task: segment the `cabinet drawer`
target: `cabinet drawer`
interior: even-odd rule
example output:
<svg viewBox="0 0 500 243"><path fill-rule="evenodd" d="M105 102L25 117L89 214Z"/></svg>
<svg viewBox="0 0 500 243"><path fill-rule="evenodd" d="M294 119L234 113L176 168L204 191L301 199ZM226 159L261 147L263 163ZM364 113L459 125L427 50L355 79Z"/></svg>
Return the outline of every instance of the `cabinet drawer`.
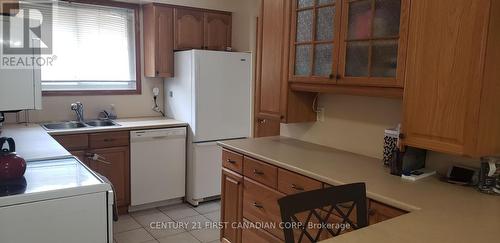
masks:
<svg viewBox="0 0 500 243"><path fill-rule="evenodd" d="M400 216L406 214L407 212L403 210L395 208L379 202L370 199L369 204L369 224L374 224Z"/></svg>
<svg viewBox="0 0 500 243"><path fill-rule="evenodd" d="M281 219L280 209L277 200L281 198L285 195L247 178L244 178L243 201L243 217L255 223L265 223L269 224L274 223L277 227L269 229L269 232L280 239L284 239L283 231L278 227Z"/></svg>
<svg viewBox="0 0 500 243"><path fill-rule="evenodd" d="M243 155L238 154L227 150L223 150L222 153L222 166L229 169L239 173L242 174L243 166Z"/></svg>
<svg viewBox="0 0 500 243"><path fill-rule="evenodd" d="M284 241L283 241L269 233L264 230L256 228L244 228L242 232L242 243L284 243ZM244 219L244 223L248 223L248 221Z"/></svg>
<svg viewBox="0 0 500 243"><path fill-rule="evenodd" d="M66 149L69 150L83 150L88 148L89 141L88 136L88 134L74 134L70 135L57 135L52 137Z"/></svg>
<svg viewBox="0 0 500 243"><path fill-rule="evenodd" d="M278 169L278 190L283 193L289 195L306 191L316 190L322 188L322 183L313 179L282 169Z"/></svg>
<svg viewBox="0 0 500 243"><path fill-rule="evenodd" d="M128 146L129 144L129 132L127 131L122 131L120 132L112 132L100 133L90 134L89 137L89 142L90 148L102 148L111 147Z"/></svg>
<svg viewBox="0 0 500 243"><path fill-rule="evenodd" d="M266 185L274 189L278 188L277 187L277 167L268 164L248 157L244 157L244 169L243 174L247 177Z"/></svg>

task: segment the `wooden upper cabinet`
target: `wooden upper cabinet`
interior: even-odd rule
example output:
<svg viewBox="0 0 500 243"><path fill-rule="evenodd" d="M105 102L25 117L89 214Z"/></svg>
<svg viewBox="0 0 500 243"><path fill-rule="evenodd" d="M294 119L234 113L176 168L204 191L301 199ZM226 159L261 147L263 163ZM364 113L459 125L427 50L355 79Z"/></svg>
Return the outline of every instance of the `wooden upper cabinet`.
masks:
<svg viewBox="0 0 500 243"><path fill-rule="evenodd" d="M436 151L476 157L491 154L500 153L500 106L498 102L500 91L500 45L500 2L485 0L470 1L466 0L419 0L411 2L411 12L409 29L408 52L404 101L403 142L407 145Z"/></svg>
<svg viewBox="0 0 500 243"><path fill-rule="evenodd" d="M340 35L341 40L340 45L340 55L338 84L392 87L404 87L404 74L406 53L409 7L409 0L361 0L357 1L343 0L342 13L342 25Z"/></svg>
<svg viewBox="0 0 500 243"><path fill-rule="evenodd" d="M203 49L204 45L204 39L203 35L204 31L203 27L204 19L204 13L200 10L182 9L184 8L176 8L174 11L174 19L175 24L174 31L174 50Z"/></svg>
<svg viewBox="0 0 500 243"><path fill-rule="evenodd" d="M209 12L204 14L204 45L205 49L214 50L224 51L231 47L231 43L232 15L228 14L216 13L211 13Z"/></svg>
<svg viewBox="0 0 500 243"><path fill-rule="evenodd" d="M254 130L254 136L258 137L279 135L280 131L280 122L288 123L297 122L308 122L315 121L316 115L312 109L313 101L316 95L313 93L300 93L291 91L288 85L289 53L290 31L290 20L291 2L286 0L263 0L261 6L261 11L257 26L257 47L256 74L254 108L255 113Z"/></svg>
<svg viewBox="0 0 500 243"><path fill-rule="evenodd" d="M293 0L291 19L292 28L290 45L289 72L289 79L292 83L291 89L310 92L327 92L394 97L401 97L403 92L406 51L409 8L409 0Z"/></svg>
<svg viewBox="0 0 500 243"><path fill-rule="evenodd" d="M256 109L259 116L268 119L281 120L281 104L284 94L282 82L286 80L283 68L285 47L285 16L288 14L286 10L286 0L262 0L261 15L259 20L258 33L257 75L256 88Z"/></svg>
<svg viewBox="0 0 500 243"><path fill-rule="evenodd" d="M292 4L292 27L290 47L290 63L289 76L292 81L326 81L328 82L335 81L336 69L338 60L337 56L339 43L338 27L340 23L340 16L339 11L341 3L340 0L320 0L316 1L310 0L294 0Z"/></svg>
<svg viewBox="0 0 500 243"><path fill-rule="evenodd" d="M148 4L143 7L143 14L144 54L144 71L146 77L172 77L174 74L173 51L173 8L155 4Z"/></svg>

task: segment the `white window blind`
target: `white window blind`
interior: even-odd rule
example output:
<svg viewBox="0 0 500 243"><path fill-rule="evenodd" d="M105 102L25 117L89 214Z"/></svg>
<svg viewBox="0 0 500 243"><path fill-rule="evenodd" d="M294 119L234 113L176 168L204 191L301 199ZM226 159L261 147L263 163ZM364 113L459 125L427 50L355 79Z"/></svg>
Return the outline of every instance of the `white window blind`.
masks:
<svg viewBox="0 0 500 243"><path fill-rule="evenodd" d="M74 91L97 90L136 90L136 62L134 13L133 9L64 2L59 2L51 7L53 27L52 34L53 42L53 54L56 58L52 66L43 66L41 71L42 91Z"/></svg>

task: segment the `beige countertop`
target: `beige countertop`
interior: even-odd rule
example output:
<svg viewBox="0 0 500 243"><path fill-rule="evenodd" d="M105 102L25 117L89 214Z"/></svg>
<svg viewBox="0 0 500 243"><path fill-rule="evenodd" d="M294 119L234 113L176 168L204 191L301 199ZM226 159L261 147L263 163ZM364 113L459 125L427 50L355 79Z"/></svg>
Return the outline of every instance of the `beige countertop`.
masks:
<svg viewBox="0 0 500 243"><path fill-rule="evenodd" d="M42 127L37 124L5 124L0 135L3 137L12 137L15 141L17 154L22 157L27 161L32 160L45 159L59 157L70 156L71 154L62 146L45 131Z"/></svg>
<svg viewBox="0 0 500 243"><path fill-rule="evenodd" d="M146 117L140 118L119 119L115 121L121 126L109 127L85 128L47 131L38 124L33 123L29 124L4 124L0 136L5 137L13 137L16 143L16 152L26 160L34 160L70 156L71 154L54 139L50 136L53 135L72 134L79 133L98 132L111 131L130 130L149 129L186 126L186 123L180 121L158 117Z"/></svg>
<svg viewBox="0 0 500 243"><path fill-rule="evenodd" d="M267 138L247 139L220 142L219 145L226 148L287 169L333 185L361 182L366 182L368 197L395 207L410 211L408 214L369 226L365 228L323 241L327 243L331 242L356 243L380 242L389 243L420 243L495 242L499 242L500 218L500 196L493 196L480 193L473 188L453 185L442 182L436 177L431 177L415 182L405 181L399 177L390 175L380 160L289 138L281 137L271 137Z"/></svg>

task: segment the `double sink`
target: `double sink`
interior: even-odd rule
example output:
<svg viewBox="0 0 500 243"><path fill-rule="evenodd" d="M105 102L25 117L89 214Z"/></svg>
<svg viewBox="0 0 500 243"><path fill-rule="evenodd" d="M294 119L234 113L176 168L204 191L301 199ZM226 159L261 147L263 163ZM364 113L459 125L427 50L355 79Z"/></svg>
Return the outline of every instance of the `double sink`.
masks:
<svg viewBox="0 0 500 243"><path fill-rule="evenodd" d="M121 126L115 122L111 120L91 120L82 122L76 121L59 122L49 123L44 123L40 125L47 130L55 130L72 129L87 128L98 127L102 127Z"/></svg>

